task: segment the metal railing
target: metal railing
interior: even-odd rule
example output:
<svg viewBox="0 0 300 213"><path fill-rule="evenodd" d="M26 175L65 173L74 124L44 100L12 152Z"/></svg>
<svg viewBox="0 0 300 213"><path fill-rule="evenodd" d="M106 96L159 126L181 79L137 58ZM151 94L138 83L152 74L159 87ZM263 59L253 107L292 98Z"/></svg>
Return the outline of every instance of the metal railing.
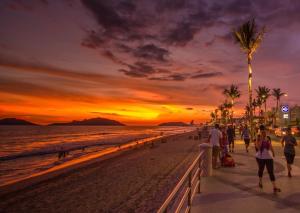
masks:
<svg viewBox="0 0 300 213"><path fill-rule="evenodd" d="M196 192L200 193L200 186L202 161L202 157L204 153L203 150L197 157L185 173L184 175L178 183L170 194L157 212L158 213L165 213L169 210L171 202L174 201L179 194L183 190L184 192L182 197L178 203L177 207L172 206L172 209L175 209L175 213L179 213L182 209L186 201L187 201L187 203L186 208L184 212L186 213L190 213L191 209L192 201L196 193Z"/></svg>

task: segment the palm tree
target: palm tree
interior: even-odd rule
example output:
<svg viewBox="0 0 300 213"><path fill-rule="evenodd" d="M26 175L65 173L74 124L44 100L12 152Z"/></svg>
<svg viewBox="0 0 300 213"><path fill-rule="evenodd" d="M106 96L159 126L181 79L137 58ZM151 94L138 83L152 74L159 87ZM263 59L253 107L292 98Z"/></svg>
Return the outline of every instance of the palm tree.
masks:
<svg viewBox="0 0 300 213"><path fill-rule="evenodd" d="M227 119L229 112L228 108L229 109L231 108L231 104L227 102L224 103L220 105L219 104L218 110L220 111L221 119L222 123L226 124L227 123Z"/></svg>
<svg viewBox="0 0 300 213"><path fill-rule="evenodd" d="M239 43L242 50L246 54L248 66L248 87L249 97L250 119L250 136L252 142L253 140L253 121L252 100L252 68L251 64L253 57L254 52L257 50L261 43L265 32L265 27L262 28L261 31L257 32L257 27L253 18L252 20L248 21L233 31L233 34L235 39L237 43Z"/></svg>
<svg viewBox="0 0 300 213"><path fill-rule="evenodd" d="M218 113L219 109L217 107L215 110L215 117L217 123L218 121Z"/></svg>
<svg viewBox="0 0 300 213"><path fill-rule="evenodd" d="M286 95L286 93L280 91L282 90L279 88L274 88L272 92L272 96L274 96L276 100L276 108L275 113L277 116L279 106L280 100L282 96ZM274 121L275 121L274 124L276 127L276 115Z"/></svg>
<svg viewBox="0 0 300 213"><path fill-rule="evenodd" d="M253 114L254 118L256 115L256 108L258 105L258 104L255 98L254 98L252 102ZM248 105L248 107L249 107L249 106Z"/></svg>
<svg viewBox="0 0 300 213"><path fill-rule="evenodd" d="M262 100L258 95L257 97L256 101L256 105L259 109L258 117L259 116L261 116L262 109L260 108L262 108L262 104L263 104Z"/></svg>
<svg viewBox="0 0 300 213"><path fill-rule="evenodd" d="M250 108L248 104L245 106L245 115L246 119L248 119L250 115Z"/></svg>
<svg viewBox="0 0 300 213"><path fill-rule="evenodd" d="M269 124L270 122L273 126L274 122L275 118L276 120L276 110L273 106L271 110L267 112L267 115L269 119Z"/></svg>
<svg viewBox="0 0 300 213"><path fill-rule="evenodd" d="M223 94L231 99L231 107L232 105L231 112L231 121L234 121L232 120L233 118L233 111L234 101L235 99L240 97L241 94L238 88L239 87L232 84L229 88L230 89L225 88L227 89L224 89Z"/></svg>
<svg viewBox="0 0 300 213"><path fill-rule="evenodd" d="M210 113L212 123L214 121L215 121L216 118L216 114L213 112Z"/></svg>
<svg viewBox="0 0 300 213"><path fill-rule="evenodd" d="M265 114L267 111L267 100L270 96L271 95L270 93L270 89L264 86L259 86L257 90L256 88L257 95L261 100L263 104L264 102Z"/></svg>
<svg viewBox="0 0 300 213"><path fill-rule="evenodd" d="M228 116L229 118L230 116L230 109L232 109L233 105L229 102L226 100L223 104L224 109L223 113L225 118L225 123L227 123Z"/></svg>

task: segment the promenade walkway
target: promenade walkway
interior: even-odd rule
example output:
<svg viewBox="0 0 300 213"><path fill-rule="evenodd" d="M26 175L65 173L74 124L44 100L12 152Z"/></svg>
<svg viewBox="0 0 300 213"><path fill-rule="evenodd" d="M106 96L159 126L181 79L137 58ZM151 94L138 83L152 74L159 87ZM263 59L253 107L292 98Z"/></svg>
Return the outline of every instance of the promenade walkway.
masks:
<svg viewBox="0 0 300 213"><path fill-rule="evenodd" d="M201 193L196 195L193 202L192 212L219 213L225 212L228 213L241 213L256 212L273 213L280 212L289 213L300 212L300 168L299 166L300 160L297 156L293 172L293 177L288 179L284 158L280 144L275 142L274 145L276 155L275 160L275 175L277 179L278 186L281 188L282 192L277 194L273 194L272 187L267 171L265 171L263 181L263 189L258 188L257 165L254 156L254 147L250 147L250 152L246 153L242 141L237 141L235 152L233 156L236 162L236 167L232 168L221 168L213 171L213 176L204 178L201 179ZM296 151L299 155L300 153L299 146Z"/></svg>

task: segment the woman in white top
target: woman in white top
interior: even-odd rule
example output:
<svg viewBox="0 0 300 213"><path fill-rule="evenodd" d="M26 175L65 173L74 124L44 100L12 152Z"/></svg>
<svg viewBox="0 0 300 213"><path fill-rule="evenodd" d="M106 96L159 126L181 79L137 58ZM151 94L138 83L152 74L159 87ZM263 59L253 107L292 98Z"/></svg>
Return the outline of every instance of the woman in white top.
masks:
<svg viewBox="0 0 300 213"><path fill-rule="evenodd" d="M274 173L274 166L273 157L275 156L270 137L266 136L266 132L264 128L261 132L261 135L259 140L257 140L256 145L257 150L256 155L257 160L259 169L258 168L259 183L259 187L261 188L263 187L262 183L262 179L265 166L266 167L269 174L270 179L273 185L273 189L274 193L282 191L276 186L276 185Z"/></svg>

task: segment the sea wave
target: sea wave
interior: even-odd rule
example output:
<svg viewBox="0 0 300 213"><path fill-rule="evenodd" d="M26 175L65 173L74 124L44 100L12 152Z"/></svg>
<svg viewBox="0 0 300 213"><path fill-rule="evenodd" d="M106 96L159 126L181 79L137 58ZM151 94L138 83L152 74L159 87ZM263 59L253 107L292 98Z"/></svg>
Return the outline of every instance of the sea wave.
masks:
<svg viewBox="0 0 300 213"><path fill-rule="evenodd" d="M110 138L106 138L94 140L85 141L81 141L51 145L51 144L45 147L38 149L29 150L22 152L17 153L13 153L6 155L0 156L0 161L13 160L19 158L38 156L58 153L62 151L67 152L69 152L77 150L84 150L92 147L99 146L111 146L118 145L126 143L143 139L154 136L154 134L132 134L134 135L130 135L119 137L121 136L116 135Z"/></svg>

